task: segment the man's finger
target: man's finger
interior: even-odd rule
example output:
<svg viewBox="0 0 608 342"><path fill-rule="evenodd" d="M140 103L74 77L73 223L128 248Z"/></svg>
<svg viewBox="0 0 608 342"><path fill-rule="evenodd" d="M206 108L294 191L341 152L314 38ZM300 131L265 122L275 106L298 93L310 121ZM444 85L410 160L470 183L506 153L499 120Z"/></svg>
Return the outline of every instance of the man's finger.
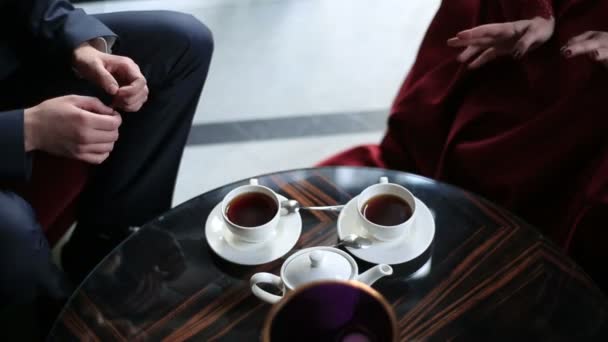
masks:
<svg viewBox="0 0 608 342"><path fill-rule="evenodd" d="M121 87L116 94L116 96L122 99L126 99L130 97L133 97L138 95L146 89L146 82L145 78L137 78L128 85Z"/></svg>
<svg viewBox="0 0 608 342"><path fill-rule="evenodd" d="M77 153L76 158L85 162L96 165L100 164L104 161L109 157L109 153L103 153L99 154L93 153L84 153L82 154L78 154Z"/></svg>
<svg viewBox="0 0 608 342"><path fill-rule="evenodd" d="M124 106L128 111L133 112L139 111L148 98L148 96L147 92L143 92L132 98L127 101Z"/></svg>
<svg viewBox="0 0 608 342"><path fill-rule="evenodd" d="M469 64L469 68L474 69L478 68L483 65L492 60L498 57L497 49L493 48L488 48L490 49L485 50L482 54Z"/></svg>
<svg viewBox="0 0 608 342"><path fill-rule="evenodd" d="M82 116L86 126L95 130L104 131L116 131L120 126L122 122L122 118L119 114L109 115L102 115L84 110L79 114Z"/></svg>
<svg viewBox="0 0 608 342"><path fill-rule="evenodd" d="M132 83L135 79L141 78L145 79L138 65L130 59L125 57L119 56L111 56L107 65L108 70L114 75L119 78L123 85Z"/></svg>
<svg viewBox="0 0 608 342"><path fill-rule="evenodd" d="M113 143L117 141L119 136L118 130L112 131L98 130L88 128L90 129L84 129L79 132L77 138L77 142L82 145L94 144Z"/></svg>
<svg viewBox="0 0 608 342"><path fill-rule="evenodd" d="M97 81L106 92L111 95L115 95L119 88L119 84L112 74L101 64L96 68L95 78L96 76Z"/></svg>
<svg viewBox="0 0 608 342"><path fill-rule="evenodd" d="M117 104L117 106L126 112L136 112L140 110L143 105L147 100L147 95L143 94L142 94L135 98L131 99L128 101L130 102Z"/></svg>
<svg viewBox="0 0 608 342"><path fill-rule="evenodd" d="M81 96L75 95L72 97L75 101L77 107L94 113L108 115L112 115L116 112L112 108L106 105L100 100L98 98L86 96Z"/></svg>
<svg viewBox="0 0 608 342"><path fill-rule="evenodd" d="M147 100L148 96L147 92L142 91L138 94L132 97L127 98L123 99L116 97L113 102L113 106L122 110L129 112L133 112L138 111L141 107Z"/></svg>
<svg viewBox="0 0 608 342"><path fill-rule="evenodd" d="M128 99L127 98L126 105L129 105L139 103L143 103L148 97L149 93L147 89L147 87L145 87L144 90L143 90L136 95Z"/></svg>
<svg viewBox="0 0 608 342"><path fill-rule="evenodd" d="M93 144L83 145L79 147L79 152L83 154L101 154L108 153L112 151L114 147L114 143L99 143L97 144Z"/></svg>
<svg viewBox="0 0 608 342"><path fill-rule="evenodd" d="M113 102L114 106L130 112L138 111L147 99L149 92L147 85L139 83L131 86L121 88L118 93Z"/></svg>

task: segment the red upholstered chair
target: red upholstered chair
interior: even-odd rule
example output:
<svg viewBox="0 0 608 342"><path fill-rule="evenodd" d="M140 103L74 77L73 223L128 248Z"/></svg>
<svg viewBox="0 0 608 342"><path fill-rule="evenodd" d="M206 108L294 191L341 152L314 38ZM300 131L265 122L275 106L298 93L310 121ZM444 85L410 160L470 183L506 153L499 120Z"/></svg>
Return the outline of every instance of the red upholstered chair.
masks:
<svg viewBox="0 0 608 342"><path fill-rule="evenodd" d="M90 168L87 164L74 160L56 157L41 153L34 155L32 175L30 182L16 186L16 192L25 198L32 206L51 246L57 242L75 221L76 202L86 183Z"/></svg>

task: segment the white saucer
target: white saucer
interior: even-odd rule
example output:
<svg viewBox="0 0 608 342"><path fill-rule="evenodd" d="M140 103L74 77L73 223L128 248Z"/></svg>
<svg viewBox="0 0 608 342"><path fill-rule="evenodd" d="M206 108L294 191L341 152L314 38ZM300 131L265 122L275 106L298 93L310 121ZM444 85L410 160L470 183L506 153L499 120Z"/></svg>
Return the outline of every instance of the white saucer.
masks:
<svg viewBox="0 0 608 342"><path fill-rule="evenodd" d="M207 242L213 251L222 258L233 263L244 265L259 265L273 261L283 256L291 250L297 242L300 236L302 228L302 221L299 213L294 213L281 217L274 235L264 242L260 243L250 243L240 240L231 233L226 226L221 213L221 202L210 212L205 225L205 234ZM288 199L279 194L280 201Z"/></svg>
<svg viewBox="0 0 608 342"><path fill-rule="evenodd" d="M416 198L416 213L409 231L401 237L395 240L387 242L381 241L374 238L364 229L359 220L356 197L347 204L340 214L337 225L338 235L341 238L350 234L354 234L371 238L373 245L365 249L346 248L350 253L361 259L371 263L378 264L382 263L395 265L410 261L421 255L431 244L433 240L435 232L435 222L430 210L423 202Z"/></svg>

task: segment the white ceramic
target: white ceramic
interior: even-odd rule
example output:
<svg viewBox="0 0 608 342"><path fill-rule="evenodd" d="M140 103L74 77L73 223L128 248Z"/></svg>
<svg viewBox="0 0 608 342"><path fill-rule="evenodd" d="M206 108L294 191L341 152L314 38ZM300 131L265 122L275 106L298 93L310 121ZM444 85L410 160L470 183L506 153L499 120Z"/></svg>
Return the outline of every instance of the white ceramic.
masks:
<svg viewBox="0 0 608 342"><path fill-rule="evenodd" d="M362 249L346 248L350 253L365 261L378 264L382 263L392 265L404 263L412 260L419 256L428 249L432 242L435 234L435 222L430 210L423 202L416 198L415 199L417 209L408 232L395 240L387 241L379 240L370 235L363 225L358 213L357 202L357 196L345 206L338 219L337 230L340 238L352 234L360 235L372 239L372 245L366 249Z"/></svg>
<svg viewBox="0 0 608 342"><path fill-rule="evenodd" d="M248 243L236 237L231 231L225 222L222 214L221 203L219 203L211 212L207 219L205 227L205 233L206 239L211 249L222 258L232 263L244 265L257 265L267 263L275 260L287 254L294 246L297 242L300 236L302 228L302 221L299 213L294 213L280 217L278 224L275 230L271 232L270 238L264 242L258 243ZM287 199L279 194L280 201Z"/></svg>
<svg viewBox="0 0 608 342"><path fill-rule="evenodd" d="M357 207L359 217L364 228L368 231L370 235L381 241L388 241L396 239L404 235L411 226L413 219L416 214L416 205L414 196L407 189L400 185L389 182L387 177L381 177L379 183L371 186L362 191L357 198ZM404 200L412 208L412 216L407 220L400 224L392 226L387 226L376 224L368 220L362 213L362 209L369 200L380 195L394 195Z"/></svg>
<svg viewBox="0 0 608 342"><path fill-rule="evenodd" d="M269 188L258 184L258 179L252 178L249 185L246 185L238 187L229 192L224 198L221 203L221 213L228 229L238 238L246 242L255 243L263 242L269 239L275 231L281 216L281 200L278 194ZM246 193L261 193L266 195L274 200L277 208L276 212L272 219L266 223L262 225L254 227L245 227L235 224L229 220L226 214L227 209L231 201L235 198Z"/></svg>
<svg viewBox="0 0 608 342"><path fill-rule="evenodd" d="M281 268L280 277L273 274L263 272L254 274L250 281L251 290L255 296L266 302L273 304L279 301L282 297L263 290L258 284L263 283L272 284L282 291L282 295L302 285L321 280L355 280L370 285L385 276L391 275L393 271L391 266L383 264L374 266L362 274L358 274L358 267L354 259L344 251L331 247L320 246L303 249L293 254L285 261Z"/></svg>

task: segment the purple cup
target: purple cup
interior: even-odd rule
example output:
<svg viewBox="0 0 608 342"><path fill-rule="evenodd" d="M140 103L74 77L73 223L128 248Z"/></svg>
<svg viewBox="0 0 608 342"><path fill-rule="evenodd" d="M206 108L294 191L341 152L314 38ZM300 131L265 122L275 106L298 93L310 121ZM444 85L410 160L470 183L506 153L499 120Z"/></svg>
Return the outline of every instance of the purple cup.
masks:
<svg viewBox="0 0 608 342"><path fill-rule="evenodd" d="M397 341L397 327L395 315L392 307L381 294L367 285L356 281L344 281L332 280L315 282L299 287L294 291L290 292L278 303L273 307L265 322L262 334L262 341L269 342L288 341L292 342L303 341L360 342L384 342Z"/></svg>

